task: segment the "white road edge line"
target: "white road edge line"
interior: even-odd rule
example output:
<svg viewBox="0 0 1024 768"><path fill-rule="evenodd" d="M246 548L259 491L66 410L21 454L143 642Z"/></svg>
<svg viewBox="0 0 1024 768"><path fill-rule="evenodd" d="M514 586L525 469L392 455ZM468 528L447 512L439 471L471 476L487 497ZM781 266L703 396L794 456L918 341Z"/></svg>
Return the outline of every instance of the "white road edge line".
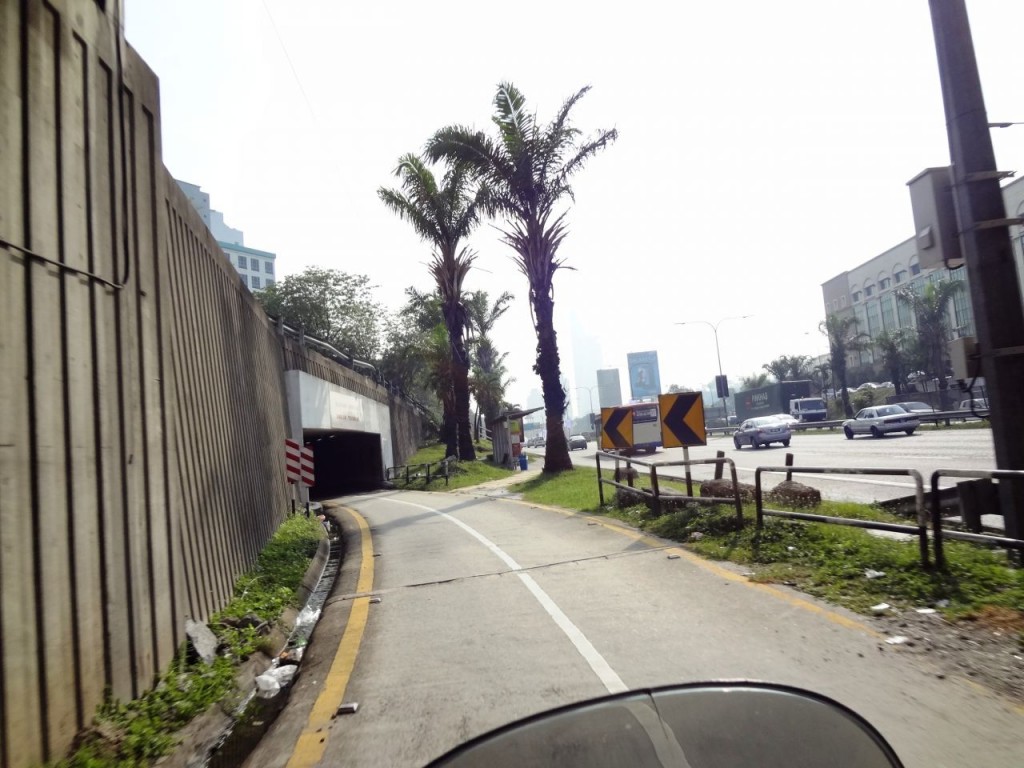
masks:
<svg viewBox="0 0 1024 768"><path fill-rule="evenodd" d="M511 570L520 572L516 574L530 592L568 638L572 644L598 677L609 693L617 693L629 690L622 680L582 632L537 583L531 575L521 572L522 568L514 559L486 537L467 524L447 513L423 505L391 498L380 500L414 507L434 513L453 523L475 538L508 566Z"/></svg>

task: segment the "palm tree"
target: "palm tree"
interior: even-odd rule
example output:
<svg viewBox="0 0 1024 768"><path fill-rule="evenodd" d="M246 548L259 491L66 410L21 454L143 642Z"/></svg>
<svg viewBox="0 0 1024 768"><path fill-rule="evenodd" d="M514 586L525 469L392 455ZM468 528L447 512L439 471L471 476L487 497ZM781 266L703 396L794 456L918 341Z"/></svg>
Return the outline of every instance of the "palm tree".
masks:
<svg viewBox="0 0 1024 768"><path fill-rule="evenodd" d="M558 210L564 198L574 199L570 180L591 158L618 138L615 129L599 131L595 138L580 142L580 131L568 123L573 106L590 90L584 87L564 102L551 124L540 126L535 115L526 110L524 95L511 83L501 83L495 92L493 121L499 131L497 140L465 126L448 126L435 133L426 146L427 157L470 166L489 190L488 211L504 217L503 241L514 250L517 265L528 280L531 315L537 337L537 353L534 370L541 378L548 434L544 468L545 473L573 469L562 425L567 399L561 383L560 361L553 319L554 296L553 277L566 263L557 253L567 234L566 210Z"/></svg>
<svg viewBox="0 0 1024 768"><path fill-rule="evenodd" d="M378 197L402 219L409 221L417 233L434 247L429 268L436 284L451 351L451 380L457 441L455 456L468 461L476 458L470 426L470 400L468 380L470 365L465 336L468 318L463 295L463 284L476 255L466 247L460 249L459 244L478 225L483 192L479 186L475 187L467 168L456 166L447 171L439 188L434 175L421 158L413 154L401 156L395 175L401 179L401 190L379 188Z"/></svg>
<svg viewBox="0 0 1024 768"><path fill-rule="evenodd" d="M490 369L485 370L480 364L475 364L470 381L471 390L477 402L479 411L483 411L485 422L489 423L496 419L499 414L506 390L514 380L507 375L507 369L504 364L507 353L499 355L493 353ZM493 352L493 348L488 340L487 347Z"/></svg>
<svg viewBox="0 0 1024 768"><path fill-rule="evenodd" d="M844 412L848 418L854 416L847 389L847 356L849 352L860 351L868 347L862 334L856 332L857 321L854 316L841 317L837 314L829 314L819 325L819 329L828 338L834 385L840 390Z"/></svg>
<svg viewBox="0 0 1024 768"><path fill-rule="evenodd" d="M470 349L473 358L470 388L478 405L478 412L483 411L487 422L497 418L506 387L515 379L508 379L504 362L508 353L499 354L490 336L491 331L499 318L506 313L514 296L504 291L492 305L485 290L467 294L466 304L469 320ZM479 418L474 420L475 437L479 439Z"/></svg>
<svg viewBox="0 0 1024 768"><path fill-rule="evenodd" d="M905 383L905 378L910 357L907 349L909 341L908 334L904 328L892 331L883 331L874 338L874 344L878 347L881 354L883 364L894 386L895 394L902 394Z"/></svg>
<svg viewBox="0 0 1024 768"><path fill-rule="evenodd" d="M773 376L778 381L796 381L809 379L811 375L811 357L804 355L784 355L764 365L763 369Z"/></svg>
<svg viewBox="0 0 1024 768"><path fill-rule="evenodd" d="M946 348L949 338L949 326L948 303L959 293L965 289L962 281L942 280L925 285L920 295L908 287L896 290L897 299L913 309L917 333L923 350L927 350L928 370L938 381L941 410L945 410L949 405L947 396L948 384L946 377Z"/></svg>

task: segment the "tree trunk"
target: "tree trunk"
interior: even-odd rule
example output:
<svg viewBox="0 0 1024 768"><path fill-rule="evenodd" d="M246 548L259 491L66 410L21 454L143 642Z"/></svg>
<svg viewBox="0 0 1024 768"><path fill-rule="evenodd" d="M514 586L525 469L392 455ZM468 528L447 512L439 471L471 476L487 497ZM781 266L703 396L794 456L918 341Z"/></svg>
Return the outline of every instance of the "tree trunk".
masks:
<svg viewBox="0 0 1024 768"><path fill-rule="evenodd" d="M457 351L453 363L453 380L455 415L455 420L460 460L472 461L476 459L470 417L470 396L468 380L469 368L460 362ZM465 354L463 350L463 358Z"/></svg>
<svg viewBox="0 0 1024 768"><path fill-rule="evenodd" d="M441 438L446 446L445 458L454 456L458 459L458 450L457 427L454 412L454 399L452 389L448 387L448 390L444 393L442 402L443 408L443 418L441 428Z"/></svg>
<svg viewBox="0 0 1024 768"><path fill-rule="evenodd" d="M553 325L553 302L548 291L536 291L532 298L537 326L537 357L534 369L541 379L544 400L547 431L543 472L557 472L574 469L569 455L568 444L563 425L563 419L566 405L565 394L561 384L560 365L556 335Z"/></svg>

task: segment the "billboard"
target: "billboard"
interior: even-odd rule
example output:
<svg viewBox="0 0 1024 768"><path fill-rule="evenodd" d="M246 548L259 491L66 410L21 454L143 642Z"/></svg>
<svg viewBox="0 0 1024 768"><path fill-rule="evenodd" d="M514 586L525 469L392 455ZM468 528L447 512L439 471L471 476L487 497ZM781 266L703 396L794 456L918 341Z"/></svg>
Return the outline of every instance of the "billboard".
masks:
<svg viewBox="0 0 1024 768"><path fill-rule="evenodd" d="M660 375L656 350L647 352L627 353L627 361L629 373L631 397L632 400L656 397L660 394Z"/></svg>

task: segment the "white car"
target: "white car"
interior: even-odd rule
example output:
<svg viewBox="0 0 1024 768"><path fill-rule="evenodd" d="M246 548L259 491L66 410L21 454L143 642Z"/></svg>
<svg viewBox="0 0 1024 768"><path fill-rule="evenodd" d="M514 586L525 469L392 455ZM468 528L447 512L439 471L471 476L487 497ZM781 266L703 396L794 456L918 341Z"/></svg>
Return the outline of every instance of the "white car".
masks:
<svg viewBox="0 0 1024 768"><path fill-rule="evenodd" d="M989 407L987 398L976 398L974 399L966 399L961 401L958 406L958 410L985 411L989 410Z"/></svg>
<svg viewBox="0 0 1024 768"><path fill-rule="evenodd" d="M877 438L893 432L903 432L909 436L920 426L920 421L915 414L909 413L898 405L881 405L861 409L854 418L843 422L844 433L847 439L852 439L859 434L869 434Z"/></svg>

